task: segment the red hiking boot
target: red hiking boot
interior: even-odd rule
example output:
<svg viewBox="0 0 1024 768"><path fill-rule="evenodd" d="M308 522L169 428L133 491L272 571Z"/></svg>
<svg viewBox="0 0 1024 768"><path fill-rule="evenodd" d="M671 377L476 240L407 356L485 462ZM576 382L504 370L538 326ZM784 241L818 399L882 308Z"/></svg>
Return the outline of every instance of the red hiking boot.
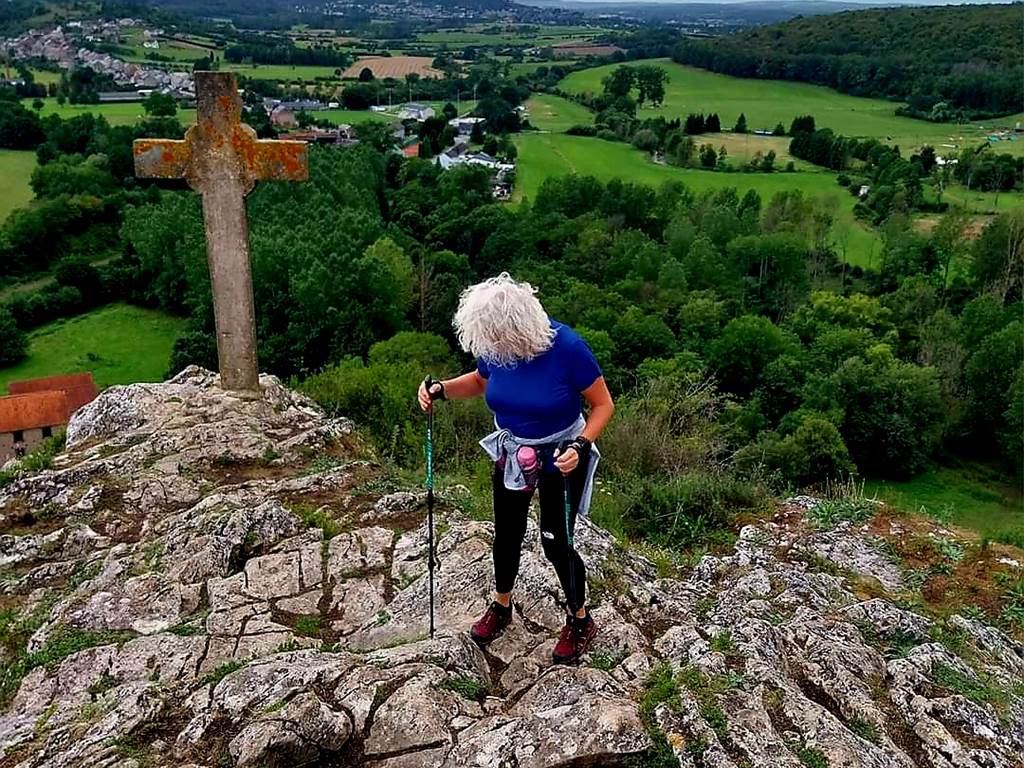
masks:
<svg viewBox="0 0 1024 768"><path fill-rule="evenodd" d="M587 650L598 630L595 622L589 614L582 620L568 617L553 651L553 659L555 663L568 664L576 662Z"/></svg>
<svg viewBox="0 0 1024 768"><path fill-rule="evenodd" d="M495 601L491 603L484 615L471 627L470 634L473 640L482 645L490 642L500 635L503 630L511 623L512 613L512 606L506 607Z"/></svg>

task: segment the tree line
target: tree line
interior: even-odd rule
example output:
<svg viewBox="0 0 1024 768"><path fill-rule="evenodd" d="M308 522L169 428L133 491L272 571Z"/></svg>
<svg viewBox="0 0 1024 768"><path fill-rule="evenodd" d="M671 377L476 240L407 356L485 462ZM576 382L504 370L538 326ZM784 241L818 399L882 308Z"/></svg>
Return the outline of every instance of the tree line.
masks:
<svg viewBox="0 0 1024 768"><path fill-rule="evenodd" d="M892 8L797 18L786 22L755 28L711 40L684 38L671 53L675 61L738 77L802 81L827 86L852 95L908 101L902 113L940 121L974 119L1010 114L1020 111L1021 82L1024 77L1024 47L1020 35L1020 4L1000 5L966 5L937 8Z"/></svg>

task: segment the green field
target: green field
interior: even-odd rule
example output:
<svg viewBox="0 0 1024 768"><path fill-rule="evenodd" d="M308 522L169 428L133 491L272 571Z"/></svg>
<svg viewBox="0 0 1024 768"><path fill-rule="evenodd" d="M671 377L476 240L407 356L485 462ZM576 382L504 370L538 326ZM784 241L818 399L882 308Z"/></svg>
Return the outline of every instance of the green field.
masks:
<svg viewBox="0 0 1024 768"><path fill-rule="evenodd" d="M42 69L30 68L35 82L44 85L48 85L52 83L59 83L61 78L61 73L48 70L40 70Z"/></svg>
<svg viewBox="0 0 1024 768"><path fill-rule="evenodd" d="M697 137L697 145L710 143L717 149L725 146L731 166L744 166L759 153L764 155L771 151L775 151L777 167L781 167L786 162L793 159L788 152L790 139L786 137L765 136L725 132L716 134ZM561 97L548 94L535 94L526 103L530 123L539 130L550 132L563 132L575 125L593 125L594 114L583 106ZM798 169L817 170L811 164L798 160L793 160Z"/></svg>
<svg viewBox="0 0 1024 768"><path fill-rule="evenodd" d="M533 46L546 47L566 43L586 43L608 30L598 28L575 26L529 26L522 28L506 25L499 28L495 25L473 29L441 30L423 33L416 38L416 42L427 43L438 45L491 47L500 46Z"/></svg>
<svg viewBox="0 0 1024 768"><path fill-rule="evenodd" d="M999 213L1024 206L1024 191L1001 192L997 194L992 192L968 191L965 186L956 185L946 189L943 196L943 201L957 205L978 213Z"/></svg>
<svg viewBox="0 0 1024 768"><path fill-rule="evenodd" d="M131 125L146 117L141 102L121 103L111 103L80 105L67 104L60 106L54 97L49 97L44 100L44 105L39 114L43 117L53 114L58 114L63 120L87 113L104 116L111 125ZM179 109L177 115L179 120L184 124L190 124L195 121L196 110L192 109ZM31 108L32 99L24 102L26 107Z"/></svg>
<svg viewBox="0 0 1024 768"><path fill-rule="evenodd" d="M552 60L511 63L509 66L509 72L514 77L520 75L530 74L541 67L550 67L558 65L573 65L577 60L573 58L565 57ZM500 59L503 57L495 57Z"/></svg>
<svg viewBox="0 0 1024 768"><path fill-rule="evenodd" d="M251 64L222 62L220 69L227 71L232 71L255 79L293 81L301 80L312 81L319 77L335 80L341 79L337 73L343 69L326 66L304 65L285 65Z"/></svg>
<svg viewBox="0 0 1024 768"><path fill-rule="evenodd" d="M1019 488L1015 488L1004 476L984 465L968 465L964 467L932 469L906 482L871 481L865 482L865 494L885 501L901 510L927 514L974 530L984 537L994 538L1012 532L1024 538L1024 501Z"/></svg>
<svg viewBox="0 0 1024 768"><path fill-rule="evenodd" d="M13 209L26 205L33 197L33 193L29 185L31 174L36 165L36 157L34 152L14 150L0 149L0 222L4 221Z"/></svg>
<svg viewBox="0 0 1024 768"><path fill-rule="evenodd" d="M364 122L373 122L390 123L396 120L397 116L366 110L318 110L308 113L314 118L328 121L336 125L345 124L356 124Z"/></svg>
<svg viewBox="0 0 1024 768"><path fill-rule="evenodd" d="M656 187L668 181L681 181L696 192L735 186L742 195L748 188L757 191L765 203L778 192L799 189L809 196L830 196L838 199L839 207L833 234L840 255L845 250L847 262L867 268L877 265L881 244L878 234L856 221L853 215L854 198L836 183L834 175L825 171L803 170L793 173L727 173L661 165L650 161L647 155L625 143L604 141L596 138L537 133L524 133L515 138L518 151L516 199L533 199L546 177L571 173L593 176L603 181L619 178Z"/></svg>
<svg viewBox="0 0 1024 768"><path fill-rule="evenodd" d="M124 47L131 51L131 55L125 57L129 61L147 62L146 54L157 54L164 57L189 64L210 54L220 52L178 41L164 38L158 39L159 48L155 49L144 48L142 29L134 29L126 35Z"/></svg>
<svg viewBox="0 0 1024 768"><path fill-rule="evenodd" d="M123 304L114 304L93 311L84 315L48 324L31 333L28 357L16 366L0 369L0 392L5 392L10 381L91 370L99 387L143 381L158 381L164 378L173 344L185 326L185 320L156 311Z"/></svg>
<svg viewBox="0 0 1024 768"><path fill-rule="evenodd" d="M884 139L908 151L929 143L941 154L960 146L980 143L995 126L1012 128L1017 121L1024 119L1024 114L963 125L941 124L895 116L896 102L849 96L824 87L794 82L735 78L677 64L664 58L643 63L656 63L667 71L669 76L664 104L656 108L646 107L638 111L638 117L663 115L667 118L684 118L690 112L718 112L723 128L730 129L741 112L745 114L750 130L771 129L780 122L788 128L793 117L804 114L814 115L818 127L827 127L846 136ZM602 91L602 80L617 64L571 72L560 84L568 92L597 94ZM998 151L1024 155L1024 141L998 141L992 148Z"/></svg>
<svg viewBox="0 0 1024 768"><path fill-rule="evenodd" d="M526 101L529 122L540 131L562 132L575 125L593 125L594 113L577 103L553 95L537 93Z"/></svg>

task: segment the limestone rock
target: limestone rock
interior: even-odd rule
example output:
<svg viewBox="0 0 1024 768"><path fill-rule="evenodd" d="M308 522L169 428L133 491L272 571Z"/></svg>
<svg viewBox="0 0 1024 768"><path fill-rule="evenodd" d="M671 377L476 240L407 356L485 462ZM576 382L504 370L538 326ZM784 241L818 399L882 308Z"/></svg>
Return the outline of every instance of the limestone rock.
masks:
<svg viewBox="0 0 1024 768"><path fill-rule="evenodd" d="M657 724L680 767L797 768L811 760L855 768L1019 768L1024 750L1024 645L1000 629L957 615L942 628L958 640L942 646L935 622L883 595L904 586L901 575L863 532L846 527L823 533L777 521L743 527L732 553L705 558L679 578L659 578L654 565L587 520L580 520L576 543L601 598L592 610L601 632L578 667L553 666L550 652L564 619L555 576L543 555L536 523L529 521L512 626L486 650L476 646L465 631L490 600L492 525L466 519L442 498L437 509L436 633L429 637L424 496L417 488L380 495L366 489L386 487L380 466L360 454L350 421L326 418L313 403L264 375L262 400L241 399L219 389L215 374L192 367L165 383L111 388L75 415L66 450L48 471L23 476L0 490L0 605L14 623L17 655L0 649L0 691L11 691L0 717L0 766L23 768L194 768L311 765L391 768L622 766L653 746L649 725ZM641 704L652 676L676 686L641 715ZM880 596L861 600L845 573L876 582ZM794 499L784 508L801 514L816 500ZM839 569L811 568L815 558L831 560Z"/></svg>

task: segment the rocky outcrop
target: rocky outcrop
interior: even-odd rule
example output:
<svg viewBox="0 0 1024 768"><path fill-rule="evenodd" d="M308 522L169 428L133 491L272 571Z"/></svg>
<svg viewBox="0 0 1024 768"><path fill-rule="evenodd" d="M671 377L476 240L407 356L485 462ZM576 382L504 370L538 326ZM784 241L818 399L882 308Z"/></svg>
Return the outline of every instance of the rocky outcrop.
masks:
<svg viewBox="0 0 1024 768"><path fill-rule="evenodd" d="M484 651L464 631L489 598L491 526L440 505L436 636L427 637L426 542L421 494L392 488L381 467L364 458L350 421L326 418L312 403L265 376L263 400L240 400L218 389L212 373L191 368L165 384L113 387L76 415L54 469L20 479L0 491L0 638L3 642L0 766L341 766L406 767L667 765L667 757L684 766L1015 767L1024 753L1024 646L998 630L961 615L939 624L891 598L901 576L859 530L808 531L780 520L744 528L731 555L704 558L683 578L659 578L655 567L585 521L576 540L592 575L600 640L578 667L552 666L549 652L564 615L532 524L524 553L515 619L507 633Z"/></svg>

